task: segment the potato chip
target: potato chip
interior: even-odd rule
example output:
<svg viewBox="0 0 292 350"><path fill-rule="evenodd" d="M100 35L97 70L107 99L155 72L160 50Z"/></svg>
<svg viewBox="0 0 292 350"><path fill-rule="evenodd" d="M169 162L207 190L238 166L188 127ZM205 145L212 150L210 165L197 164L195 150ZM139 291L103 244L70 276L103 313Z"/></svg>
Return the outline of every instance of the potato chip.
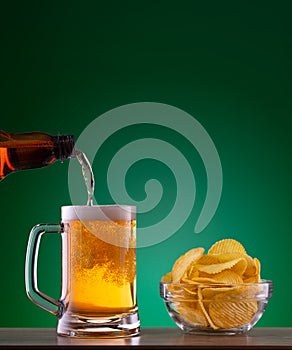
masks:
<svg viewBox="0 0 292 350"><path fill-rule="evenodd" d="M223 261L220 261L216 255L208 254L206 254L202 256L197 262L197 264L205 265L216 264L221 262ZM230 260L232 260L231 258Z"/></svg>
<svg viewBox="0 0 292 350"><path fill-rule="evenodd" d="M180 303L176 308L178 312L182 315L186 321L186 323L190 323L192 325L197 325L201 326L206 327L208 326L208 322L204 314L199 305L195 305L199 303L196 302L194 303Z"/></svg>
<svg viewBox="0 0 292 350"><path fill-rule="evenodd" d="M232 260L222 263L207 265L198 265L197 268L200 271L210 274L216 274L223 271L223 270L230 269L235 266L235 265L240 264L241 268L240 267L240 272L244 266L246 269L246 263L244 259L240 258Z"/></svg>
<svg viewBox="0 0 292 350"><path fill-rule="evenodd" d="M243 282L246 283L259 283L260 281L260 277L257 275L254 276L246 278L243 279Z"/></svg>
<svg viewBox="0 0 292 350"><path fill-rule="evenodd" d="M172 279L174 283L178 283L179 282L190 265L196 261L202 256L204 252L204 248L195 248L190 250L186 253L177 259L173 266L172 271Z"/></svg>
<svg viewBox="0 0 292 350"><path fill-rule="evenodd" d="M245 258L247 262L247 267L245 272L244 273L245 276L254 276L256 274L257 270L257 268L253 258L248 255L245 255Z"/></svg>
<svg viewBox="0 0 292 350"><path fill-rule="evenodd" d="M253 258L255 259L252 259L254 266L254 270L251 270L245 272L243 277L245 283L257 283L261 281L260 272L261 269L260 262L257 258ZM255 273L253 274L252 275L252 271Z"/></svg>
<svg viewBox="0 0 292 350"><path fill-rule="evenodd" d="M204 304L202 300L202 296L201 289L200 287L198 290L198 295L199 299L198 303L204 315L207 320L209 325L214 329L218 329L218 328L213 322L206 309Z"/></svg>
<svg viewBox="0 0 292 350"><path fill-rule="evenodd" d="M219 263L225 262L240 258L245 258L245 254L237 252L233 252L231 253L223 253L215 254L214 257L216 257Z"/></svg>
<svg viewBox="0 0 292 350"><path fill-rule="evenodd" d="M255 276L257 272L257 266L253 258L250 256L246 254L238 253L228 253L226 254L220 254L217 256L219 261L222 262L228 261L240 257L245 259L247 264L246 268L244 272L244 278L249 278L247 277Z"/></svg>
<svg viewBox="0 0 292 350"><path fill-rule="evenodd" d="M186 293L190 294L194 297L197 296L198 292L198 289L196 288L189 288L185 287L183 288Z"/></svg>
<svg viewBox="0 0 292 350"><path fill-rule="evenodd" d="M261 265L259 260L256 258L253 259L255 264L256 270L256 275L260 276L261 269Z"/></svg>
<svg viewBox="0 0 292 350"><path fill-rule="evenodd" d="M225 270L215 275L213 275L213 279L218 283L231 284L239 284L243 283L243 280L239 274L233 271L228 269L229 270Z"/></svg>
<svg viewBox="0 0 292 350"><path fill-rule="evenodd" d="M240 285L234 285L229 288L229 290L225 290L222 288L219 290L218 288L218 294L214 295L213 299L216 300L222 299L234 302L245 300L252 301L256 300L256 295L260 292L261 288L260 286L251 284L252 285L244 284L244 283Z"/></svg>
<svg viewBox="0 0 292 350"><path fill-rule="evenodd" d="M161 281L162 282L172 282L172 274L173 273L170 272L166 273L166 274L162 276Z"/></svg>
<svg viewBox="0 0 292 350"><path fill-rule="evenodd" d="M262 286L253 283L251 284L243 284L240 288L240 294L238 297L238 298L242 298L244 295L244 297L249 299L250 300L257 300L257 296L259 292L260 293L262 289Z"/></svg>
<svg viewBox="0 0 292 350"><path fill-rule="evenodd" d="M179 284L171 284L167 287L170 292L171 292L173 300L177 301L175 302L181 301L179 302L189 301L193 301L194 297L194 296L187 292L183 286Z"/></svg>
<svg viewBox="0 0 292 350"><path fill-rule="evenodd" d="M187 284L199 284L197 282L187 278L188 277L182 277L181 281L180 282L180 283Z"/></svg>
<svg viewBox="0 0 292 350"><path fill-rule="evenodd" d="M222 299L230 301L235 301L239 299L242 299L242 297L246 298L247 296L247 290L244 286L243 284L241 285L235 285L227 287L224 289L218 290L218 292L214 297L213 299L216 300Z"/></svg>
<svg viewBox="0 0 292 350"><path fill-rule="evenodd" d="M201 290L202 299L206 302L214 300L216 295L224 293L224 292L229 293L231 292L234 287L229 287L216 285L213 287L202 287Z"/></svg>
<svg viewBox="0 0 292 350"><path fill-rule="evenodd" d="M221 282L217 282L217 280L213 278L209 277L196 277L192 279L184 279L183 277L182 281L183 283L200 284L208 283L208 284L212 283L216 284Z"/></svg>
<svg viewBox="0 0 292 350"><path fill-rule="evenodd" d="M245 249L242 245L242 244L237 241L233 239L224 239L217 242L209 249L208 254L213 254L232 253L237 252L245 254L246 253Z"/></svg>
<svg viewBox="0 0 292 350"><path fill-rule="evenodd" d="M242 275L244 274L247 267L247 262L244 258L240 258L238 262L230 269L235 272L240 276L244 276Z"/></svg>
<svg viewBox="0 0 292 350"><path fill-rule="evenodd" d="M186 270L185 274L184 274L182 279L185 278L192 280L194 278L199 277L199 271L197 269L195 263L193 266L193 264Z"/></svg>
<svg viewBox="0 0 292 350"><path fill-rule="evenodd" d="M212 321L217 327L222 328L233 328L245 325L245 324L249 323L257 311L257 302L253 301L239 301L235 302L223 301L216 301L214 302L210 302L209 307L209 314Z"/></svg>

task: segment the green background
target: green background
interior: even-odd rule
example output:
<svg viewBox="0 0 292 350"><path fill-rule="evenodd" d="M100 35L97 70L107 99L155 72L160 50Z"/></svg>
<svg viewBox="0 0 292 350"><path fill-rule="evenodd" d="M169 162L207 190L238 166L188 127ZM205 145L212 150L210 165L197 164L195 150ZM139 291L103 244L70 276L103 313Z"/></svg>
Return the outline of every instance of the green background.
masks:
<svg viewBox="0 0 292 350"><path fill-rule="evenodd" d="M223 167L223 189L221 201L213 219L204 231L196 235L192 231L204 197L206 182L199 156L183 139L163 128L145 127L115 135L116 140L106 143L98 164L94 164L99 199L109 202L104 173L115 146L119 147L128 142L127 134L143 137L158 137L169 141L183 152L197 173L198 201L191 216L177 233L162 243L138 250L138 298L142 327L173 327L159 295L158 284L161 276L169 270L177 257L192 247L202 246L207 249L217 240L228 237L238 239L243 243L250 255L258 257L262 263L262 277L274 280L274 294L259 326L292 326L291 229L291 121L292 101L291 97L292 59L291 1L126 1L27 1L2 1L0 6L1 46L1 129L13 132L43 131L53 134L74 134L76 138L91 121L106 111L125 104L148 101L170 104L191 114L204 126L216 145ZM42 169L11 174L0 183L1 213L1 289L1 327L55 327L56 319L30 302L26 296L24 285L24 261L28 235L32 226L41 222L58 222L60 215L60 206L70 203L67 178L68 161ZM129 194L143 199L143 180L157 176L166 186L158 217L168 210L173 199L174 178L161 163L146 160L129 171ZM40 289L58 298L60 273L60 241L55 237L47 237L42 244L40 256Z"/></svg>

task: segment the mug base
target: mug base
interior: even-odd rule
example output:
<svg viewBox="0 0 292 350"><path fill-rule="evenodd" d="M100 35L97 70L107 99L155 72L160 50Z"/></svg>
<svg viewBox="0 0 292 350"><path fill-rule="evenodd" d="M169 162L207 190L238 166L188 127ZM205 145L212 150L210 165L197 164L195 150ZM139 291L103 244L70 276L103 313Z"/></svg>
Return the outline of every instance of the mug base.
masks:
<svg viewBox="0 0 292 350"><path fill-rule="evenodd" d="M109 338L130 337L139 335L140 331L140 322L138 312L138 310L130 314L115 315L110 317L87 317L74 314L67 311L58 322L57 330L57 334L61 336L80 338Z"/></svg>

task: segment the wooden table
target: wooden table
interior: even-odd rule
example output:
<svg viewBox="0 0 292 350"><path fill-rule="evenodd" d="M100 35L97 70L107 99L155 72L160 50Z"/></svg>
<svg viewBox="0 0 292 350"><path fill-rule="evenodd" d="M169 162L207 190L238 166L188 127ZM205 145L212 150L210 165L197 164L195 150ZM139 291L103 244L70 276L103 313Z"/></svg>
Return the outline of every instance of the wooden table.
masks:
<svg viewBox="0 0 292 350"><path fill-rule="evenodd" d="M75 339L57 336L55 330L50 328L0 328L0 349L7 349L11 350L16 349L67 349L95 349L127 349L134 347L141 349L161 349L165 350L172 349L188 349L192 348L197 350L218 349L287 349L292 349L292 328L255 328L247 334L233 336L191 335L183 334L179 329L173 328L143 328L140 336L130 338L108 339Z"/></svg>

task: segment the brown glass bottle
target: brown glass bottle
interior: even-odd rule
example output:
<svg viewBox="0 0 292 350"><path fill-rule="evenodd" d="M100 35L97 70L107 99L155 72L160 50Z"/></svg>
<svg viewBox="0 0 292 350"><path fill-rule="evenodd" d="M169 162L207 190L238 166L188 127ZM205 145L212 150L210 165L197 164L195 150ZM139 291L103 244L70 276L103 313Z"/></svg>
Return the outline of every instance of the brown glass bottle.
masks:
<svg viewBox="0 0 292 350"><path fill-rule="evenodd" d="M74 135L68 135L52 136L46 133L36 132L17 134L5 132L0 130L0 180L2 179L10 173L15 171L27 169L40 168L49 165L58 160L61 161L70 157L74 147Z"/></svg>

